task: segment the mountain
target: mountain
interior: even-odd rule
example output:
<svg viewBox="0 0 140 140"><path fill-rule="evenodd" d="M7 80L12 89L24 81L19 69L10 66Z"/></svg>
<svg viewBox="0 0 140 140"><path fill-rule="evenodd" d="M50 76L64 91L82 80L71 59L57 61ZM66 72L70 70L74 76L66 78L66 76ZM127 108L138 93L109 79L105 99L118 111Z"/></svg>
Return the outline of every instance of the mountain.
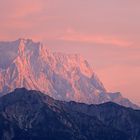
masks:
<svg viewBox="0 0 140 140"><path fill-rule="evenodd" d="M15 88L19 88L24 87L28 89L32 89L40 91L47 94L55 99L67 101L73 101L82 102L90 104L95 103L93 104L98 104L110 101L112 101L125 106L135 108L139 108L127 99L123 98L120 93L108 93L104 86L86 60L80 56L76 54L53 53L45 46L44 46L39 42L34 42L29 39L20 39L10 42L0 42L0 95L2 96L15 89Z"/></svg>
<svg viewBox="0 0 140 140"><path fill-rule="evenodd" d="M3 140L59 140L57 139L64 140L94 140L92 139L99 140L140 140L140 110L134 110L130 108L127 108L111 102L105 103L98 105L89 105L82 103L77 103L73 101L69 102L55 100L47 95L42 93L38 91L31 90L27 90L24 88L16 89L15 91L0 98L0 139Z"/></svg>

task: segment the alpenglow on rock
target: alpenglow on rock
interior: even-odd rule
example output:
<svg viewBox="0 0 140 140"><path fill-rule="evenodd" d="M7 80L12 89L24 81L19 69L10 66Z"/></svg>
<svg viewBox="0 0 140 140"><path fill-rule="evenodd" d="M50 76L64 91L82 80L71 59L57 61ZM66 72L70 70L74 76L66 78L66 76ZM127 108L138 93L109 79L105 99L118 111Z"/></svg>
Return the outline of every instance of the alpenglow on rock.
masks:
<svg viewBox="0 0 140 140"><path fill-rule="evenodd" d="M80 56L76 54L70 55L72 54L54 53L50 52L48 49L39 42L36 43L29 39L20 39L15 41L9 42L0 42L0 90L1 96L9 92L14 90L16 88L24 87L30 89L38 90L42 92L47 94L55 99L60 100L70 101L70 100L92 104L97 104L106 102L111 101L118 103L122 105L135 108L138 107L133 104L127 99L123 98L119 93L108 93L86 60Z"/></svg>

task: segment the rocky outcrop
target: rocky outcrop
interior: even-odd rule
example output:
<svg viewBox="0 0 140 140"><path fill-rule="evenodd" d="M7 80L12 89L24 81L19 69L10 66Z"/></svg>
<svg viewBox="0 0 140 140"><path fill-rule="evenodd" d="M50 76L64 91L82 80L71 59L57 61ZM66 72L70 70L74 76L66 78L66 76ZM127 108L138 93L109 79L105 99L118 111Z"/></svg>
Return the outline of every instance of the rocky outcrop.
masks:
<svg viewBox="0 0 140 140"><path fill-rule="evenodd" d="M110 101L112 101L122 105L130 107L137 108L137 106L133 104L128 100L125 99L121 96L117 96L114 94L108 94L102 83L92 69L86 60L80 56L76 54L69 55L71 54L54 53L50 52L48 48L44 46L39 42L34 42L29 39L21 39L11 42L0 42L0 90L1 96L6 94L11 91L12 91L16 88L24 87L30 89L38 90L47 94L55 99L67 101L73 101L82 102L86 103L91 104L91 103L98 104Z"/></svg>

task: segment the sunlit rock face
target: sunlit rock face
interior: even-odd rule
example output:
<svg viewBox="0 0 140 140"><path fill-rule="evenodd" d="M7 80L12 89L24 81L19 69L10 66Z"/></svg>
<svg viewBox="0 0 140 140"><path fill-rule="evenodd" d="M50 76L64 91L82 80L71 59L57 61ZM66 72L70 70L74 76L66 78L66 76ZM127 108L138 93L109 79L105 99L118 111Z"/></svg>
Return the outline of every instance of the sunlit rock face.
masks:
<svg viewBox="0 0 140 140"><path fill-rule="evenodd" d="M33 89L38 90L47 94L55 99L68 101L72 100L80 102L84 102L90 104L92 103L96 104L103 103L109 101L113 101L123 105L136 108L130 101L125 99L121 96L116 97L115 93L111 94L107 94L106 90L86 60L80 56L76 54L72 54L53 53L45 46L44 46L39 42L34 42L29 39L20 39L12 42L0 42L0 88L1 96L9 92L14 90L16 88L24 87L28 89Z"/></svg>

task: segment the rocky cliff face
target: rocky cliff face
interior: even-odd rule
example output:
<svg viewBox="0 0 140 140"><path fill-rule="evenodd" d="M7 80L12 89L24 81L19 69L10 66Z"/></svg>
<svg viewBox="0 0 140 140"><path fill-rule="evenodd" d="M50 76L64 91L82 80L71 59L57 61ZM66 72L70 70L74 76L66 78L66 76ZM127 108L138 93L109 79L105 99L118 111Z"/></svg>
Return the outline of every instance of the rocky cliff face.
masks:
<svg viewBox="0 0 140 140"><path fill-rule="evenodd" d="M120 104L126 106L138 108L128 100L123 98L121 95L117 97L116 94L111 94L107 93L103 85L91 68L86 60L77 54L73 55L68 55L60 53L52 53L44 46L39 42L34 42L28 39L20 39L12 42L0 42L0 89L1 95L7 94L8 92L12 91L16 88L24 87L28 89L33 89L41 91L56 99L61 100L70 101L70 100L87 103L91 104L92 103L96 104L103 103L108 101L112 101Z"/></svg>
<svg viewBox="0 0 140 140"><path fill-rule="evenodd" d="M24 88L20 89L16 89L15 91L0 98L0 140L20 140L18 139L26 140L28 139L33 140L57 140L59 139L64 140L68 139L69 140L89 140L93 139L100 140L140 140L140 111L124 107L110 102L99 105L89 105L81 103L71 102L57 101L46 95L39 92L33 90L29 91Z"/></svg>

